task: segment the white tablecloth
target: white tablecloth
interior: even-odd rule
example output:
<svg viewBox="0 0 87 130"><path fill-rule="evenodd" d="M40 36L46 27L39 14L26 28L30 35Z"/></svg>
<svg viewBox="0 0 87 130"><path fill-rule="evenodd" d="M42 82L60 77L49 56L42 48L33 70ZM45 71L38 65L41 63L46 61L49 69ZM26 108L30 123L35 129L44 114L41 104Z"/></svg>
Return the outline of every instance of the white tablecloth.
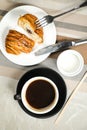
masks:
<svg viewBox="0 0 87 130"><path fill-rule="evenodd" d="M77 93L74 98L73 98L71 102L66 109L63 115L60 119L57 125L55 125L55 121L58 116L58 114L49 118L44 119L40 119L33 117L32 117L24 112L21 108L17 102L18 101L15 101L13 97L15 93L16 89L16 86L18 82L18 80L17 80L3 76L0 76L0 130L49 130L64 130L86 130L87 128L87 99L87 93L83 92L77 92ZM85 84L80 87L86 87Z"/></svg>

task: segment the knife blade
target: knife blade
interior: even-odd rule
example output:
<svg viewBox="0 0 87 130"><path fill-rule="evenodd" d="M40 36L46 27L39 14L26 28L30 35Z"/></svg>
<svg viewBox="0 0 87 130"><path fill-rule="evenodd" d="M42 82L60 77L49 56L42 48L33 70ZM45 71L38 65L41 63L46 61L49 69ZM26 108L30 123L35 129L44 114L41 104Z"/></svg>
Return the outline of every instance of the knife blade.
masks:
<svg viewBox="0 0 87 130"><path fill-rule="evenodd" d="M87 39L81 39L83 40L71 41L67 41L59 42L55 44L50 45L36 51L35 54L37 56L45 54L50 53L50 54L58 51L62 51L71 47L72 46L77 46L78 45L87 43Z"/></svg>

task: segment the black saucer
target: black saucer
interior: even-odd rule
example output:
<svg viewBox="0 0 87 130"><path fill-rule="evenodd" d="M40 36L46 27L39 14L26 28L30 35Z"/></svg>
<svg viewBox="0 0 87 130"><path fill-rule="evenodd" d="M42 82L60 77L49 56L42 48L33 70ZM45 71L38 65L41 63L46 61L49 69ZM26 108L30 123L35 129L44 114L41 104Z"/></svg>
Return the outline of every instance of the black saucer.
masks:
<svg viewBox="0 0 87 130"><path fill-rule="evenodd" d="M21 94L21 91L23 86L26 81L33 77L39 76L43 76L48 78L50 79L57 85L59 93L59 99L57 104L54 109L47 113L43 114L37 114L33 113L26 109L21 100L18 100L18 102L22 109L28 114L35 117L40 118L45 118L55 115L58 111L59 113L59 111L62 107L65 101L66 97L66 91L67 93L66 88L66 87L65 83L63 79L58 73L51 69L47 68L35 68L37 69L33 69L25 73L21 78L18 83L17 87L16 94Z"/></svg>

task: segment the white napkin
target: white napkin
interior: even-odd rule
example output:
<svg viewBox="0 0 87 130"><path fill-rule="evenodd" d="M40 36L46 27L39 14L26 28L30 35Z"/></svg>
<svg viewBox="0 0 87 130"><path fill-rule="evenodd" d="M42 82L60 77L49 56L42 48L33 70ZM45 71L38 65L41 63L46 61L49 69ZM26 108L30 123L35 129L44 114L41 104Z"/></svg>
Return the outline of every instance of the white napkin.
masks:
<svg viewBox="0 0 87 130"><path fill-rule="evenodd" d="M83 92L77 92L76 96L73 99L67 108L64 114L61 119L56 126L54 123L55 121L58 116L58 114L56 114L56 115L46 119L40 119L33 117L32 117L24 112L17 102L17 101L14 100L13 97L15 93L18 80L16 80L2 76L0 76L0 130L35 130L54 130L52 129L56 130L60 129L61 130L78 130L76 129L82 130L86 130L87 128L87 99L87 93Z"/></svg>

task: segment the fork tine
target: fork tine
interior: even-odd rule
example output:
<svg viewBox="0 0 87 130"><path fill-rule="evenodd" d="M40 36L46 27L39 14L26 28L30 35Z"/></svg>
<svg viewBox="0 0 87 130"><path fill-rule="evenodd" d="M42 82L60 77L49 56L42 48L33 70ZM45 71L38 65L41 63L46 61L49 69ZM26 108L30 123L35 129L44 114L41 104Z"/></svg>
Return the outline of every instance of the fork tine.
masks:
<svg viewBox="0 0 87 130"><path fill-rule="evenodd" d="M35 23L41 22L46 19L45 16L43 18L39 19L36 20Z"/></svg>
<svg viewBox="0 0 87 130"><path fill-rule="evenodd" d="M45 22L43 23L41 23L37 24L37 29L43 27L44 27L49 23Z"/></svg>
<svg viewBox="0 0 87 130"><path fill-rule="evenodd" d="M35 23L37 26L37 28L43 27L47 25L48 23L47 24L47 19L45 17L44 15L44 17L38 20L38 18L35 22Z"/></svg>

